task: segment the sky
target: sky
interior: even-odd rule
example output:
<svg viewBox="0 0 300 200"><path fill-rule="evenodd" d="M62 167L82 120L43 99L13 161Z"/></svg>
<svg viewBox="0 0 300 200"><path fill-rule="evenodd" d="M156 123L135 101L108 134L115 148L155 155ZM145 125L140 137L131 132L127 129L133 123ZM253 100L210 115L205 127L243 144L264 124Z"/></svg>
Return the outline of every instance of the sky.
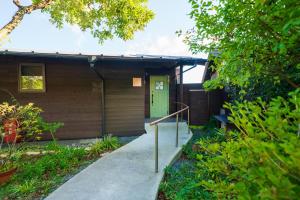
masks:
<svg viewBox="0 0 300 200"><path fill-rule="evenodd" d="M134 39L130 41L125 41L116 38L112 40L105 41L101 46L96 39L88 32L83 32L76 26L67 24L61 29L57 29L54 25L49 22L49 15L36 11L29 15L26 15L21 23L10 35L8 39L0 48L1 49L28 51L54 52L96 54L113 55L122 55L143 54L162 55L189 56L206 58L205 54L192 55L189 51L188 46L182 42L182 38L178 37L175 32L179 30L187 30L193 27L194 24L188 15L191 9L190 5L187 0L148 0L148 7L155 12L155 17L143 30L136 33ZM9 21L17 9L12 2L12 0L0 0L0 25L1 27ZM190 71L184 76L184 83L193 82L202 78L203 66ZM26 4L30 0L21 0Z"/></svg>

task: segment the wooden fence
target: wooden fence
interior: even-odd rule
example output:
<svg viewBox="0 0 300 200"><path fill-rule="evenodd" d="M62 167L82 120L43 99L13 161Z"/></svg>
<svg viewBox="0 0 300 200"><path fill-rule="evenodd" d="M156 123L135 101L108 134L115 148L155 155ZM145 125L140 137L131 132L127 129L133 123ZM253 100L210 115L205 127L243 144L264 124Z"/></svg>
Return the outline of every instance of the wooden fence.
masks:
<svg viewBox="0 0 300 200"><path fill-rule="evenodd" d="M218 90L207 92L202 89L202 84L184 84L183 89L183 103L184 103L190 106L190 116L191 124L194 125L202 125L206 124L213 115L218 115L220 111L224 102L225 96L223 90ZM187 115L185 114L183 119L187 119ZM179 97L179 92L178 95Z"/></svg>

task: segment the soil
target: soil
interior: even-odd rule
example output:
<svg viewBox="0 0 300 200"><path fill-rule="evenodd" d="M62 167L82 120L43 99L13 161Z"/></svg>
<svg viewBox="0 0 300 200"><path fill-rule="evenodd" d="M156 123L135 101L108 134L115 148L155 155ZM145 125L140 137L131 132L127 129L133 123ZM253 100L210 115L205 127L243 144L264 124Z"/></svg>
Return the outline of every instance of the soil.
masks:
<svg viewBox="0 0 300 200"><path fill-rule="evenodd" d="M159 191L158 195L157 200L168 200L163 192Z"/></svg>

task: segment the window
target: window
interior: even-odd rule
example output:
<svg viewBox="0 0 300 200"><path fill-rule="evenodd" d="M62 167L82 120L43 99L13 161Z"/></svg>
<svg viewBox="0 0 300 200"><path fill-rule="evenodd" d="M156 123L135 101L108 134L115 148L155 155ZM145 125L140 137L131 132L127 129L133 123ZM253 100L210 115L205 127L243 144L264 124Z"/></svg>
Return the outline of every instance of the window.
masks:
<svg viewBox="0 0 300 200"><path fill-rule="evenodd" d="M133 87L142 87L142 78L138 77L133 77L132 81Z"/></svg>
<svg viewBox="0 0 300 200"><path fill-rule="evenodd" d="M43 64L39 64L33 63L35 64L21 64L19 68L19 91L22 92L45 92L46 88L45 87L45 68Z"/></svg>
<svg viewBox="0 0 300 200"><path fill-rule="evenodd" d="M164 82L162 81L156 81L155 84L155 89L158 90L163 90L164 88Z"/></svg>

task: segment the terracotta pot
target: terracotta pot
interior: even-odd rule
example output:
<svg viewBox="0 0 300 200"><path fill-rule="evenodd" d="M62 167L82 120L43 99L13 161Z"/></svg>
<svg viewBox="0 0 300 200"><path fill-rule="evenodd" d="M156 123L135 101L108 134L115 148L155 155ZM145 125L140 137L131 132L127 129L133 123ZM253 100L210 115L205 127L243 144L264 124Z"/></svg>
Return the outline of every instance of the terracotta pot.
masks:
<svg viewBox="0 0 300 200"><path fill-rule="evenodd" d="M0 185L1 185L9 181L10 179L15 173L17 169L18 168L13 168L5 172L0 173Z"/></svg>
<svg viewBox="0 0 300 200"><path fill-rule="evenodd" d="M16 142L17 138L17 130L19 126L19 124L17 120L15 119L6 119L8 120L4 120L3 125L5 133L4 140L5 143L12 143Z"/></svg>

